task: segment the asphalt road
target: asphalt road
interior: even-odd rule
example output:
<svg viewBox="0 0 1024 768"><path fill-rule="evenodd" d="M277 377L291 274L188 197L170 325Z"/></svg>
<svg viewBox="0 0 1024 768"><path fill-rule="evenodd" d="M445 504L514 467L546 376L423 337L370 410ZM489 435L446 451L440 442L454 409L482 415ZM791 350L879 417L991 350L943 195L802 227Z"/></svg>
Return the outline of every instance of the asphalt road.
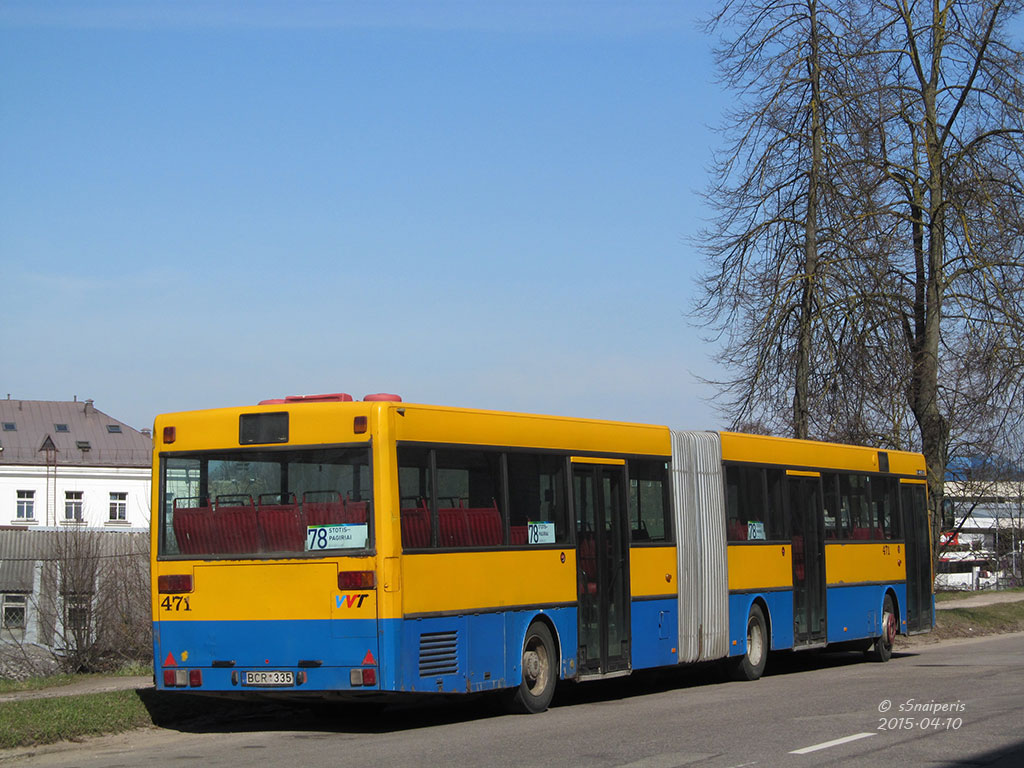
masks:
<svg viewBox="0 0 1024 768"><path fill-rule="evenodd" d="M1024 766L1024 633L913 647L896 654L889 664L866 663L859 654L784 654L770 658L768 675L756 683L722 683L717 667L707 666L560 688L551 711L539 716L505 716L489 697L387 705L366 710L347 707L316 709L290 704L252 721L195 724L189 731L151 729L4 757L0 765L105 768L202 764L206 767L263 765L316 766L442 765L446 768L537 765L637 768L669 768L686 765L729 766L907 765Z"/></svg>

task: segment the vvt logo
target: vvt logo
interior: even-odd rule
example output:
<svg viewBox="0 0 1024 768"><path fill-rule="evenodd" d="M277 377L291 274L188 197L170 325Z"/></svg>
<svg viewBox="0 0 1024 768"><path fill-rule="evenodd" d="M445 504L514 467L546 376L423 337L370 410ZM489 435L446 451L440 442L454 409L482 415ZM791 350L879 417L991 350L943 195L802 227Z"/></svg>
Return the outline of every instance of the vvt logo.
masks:
<svg viewBox="0 0 1024 768"><path fill-rule="evenodd" d="M336 608L350 608L354 606L358 608L361 607L364 601L369 595L368 593L361 593L363 594L343 595L336 595Z"/></svg>

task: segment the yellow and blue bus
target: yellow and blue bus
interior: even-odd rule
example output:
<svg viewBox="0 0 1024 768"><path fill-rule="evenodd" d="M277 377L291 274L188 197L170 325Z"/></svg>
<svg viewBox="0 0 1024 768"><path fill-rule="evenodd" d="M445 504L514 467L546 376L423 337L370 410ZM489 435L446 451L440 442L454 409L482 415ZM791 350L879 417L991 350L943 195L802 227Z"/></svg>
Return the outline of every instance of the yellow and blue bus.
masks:
<svg viewBox="0 0 1024 768"><path fill-rule="evenodd" d="M558 680L579 681L625 675L635 670L723 659L736 678L759 678L770 651L820 648L833 643L888 660L895 634L929 631L933 623L932 564L923 457L918 454L723 432L674 431L666 427L404 403L395 395L351 396L336 394L263 401L257 406L165 414L155 421L152 548L154 650L157 688L201 693L358 697L392 692L455 693L502 690L512 708L532 713L547 708Z"/></svg>

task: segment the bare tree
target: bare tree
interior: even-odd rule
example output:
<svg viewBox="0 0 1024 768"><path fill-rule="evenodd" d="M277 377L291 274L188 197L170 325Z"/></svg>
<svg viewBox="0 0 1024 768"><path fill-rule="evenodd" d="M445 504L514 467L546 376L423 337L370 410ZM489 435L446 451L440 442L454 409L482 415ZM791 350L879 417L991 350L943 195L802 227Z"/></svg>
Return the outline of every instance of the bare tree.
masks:
<svg viewBox="0 0 1024 768"><path fill-rule="evenodd" d="M718 49L724 83L738 92L741 106L727 117L727 149L719 159L708 195L717 212L715 226L704 235L709 266L696 312L725 341L719 358L735 375L724 383L722 402L733 422L754 422L804 435L922 450L927 460L935 540L940 526L945 469L950 456L977 449L1020 422L1019 394L1024 375L1024 260L1022 252L1024 186L1022 54L1010 46L1006 22L1021 10L1021 0L850 0L840 6L804 1L726 0L710 28L732 34Z"/></svg>
<svg viewBox="0 0 1024 768"><path fill-rule="evenodd" d="M834 7L819 0L727 0L707 25L710 31L726 34L715 52L723 83L740 96L723 130L728 145L717 157L712 185L706 196L717 212L714 226L700 239L709 264L696 314L725 341L720 361L736 373L724 386L727 410L735 423L754 421L804 437L809 436L815 390L827 391L836 359L833 350L818 348L819 340L832 338L822 306L828 302L828 257L836 252L832 196L836 146L830 139L831 123L841 118L841 73L833 67L841 41L833 30L838 20ZM812 369L818 382L812 387Z"/></svg>
<svg viewBox="0 0 1024 768"><path fill-rule="evenodd" d="M883 320L874 335L897 353L890 356L892 380L905 382L904 397L913 415L929 470L928 483L937 540L946 466L951 454L965 446L992 442L984 433L1002 429L1020 408L1006 397L1019 389L1023 368L1019 341L1024 328L1021 198L1024 187L1021 146L1022 108L1021 55L1006 44L1006 21L1022 7L1020 2L961 0L879 0L864 3L853 34L859 33L857 78L850 89L860 103L861 155L856 160L869 182L858 215L872 222L856 262L853 286L875 282L880 290L866 293L864 305Z"/></svg>

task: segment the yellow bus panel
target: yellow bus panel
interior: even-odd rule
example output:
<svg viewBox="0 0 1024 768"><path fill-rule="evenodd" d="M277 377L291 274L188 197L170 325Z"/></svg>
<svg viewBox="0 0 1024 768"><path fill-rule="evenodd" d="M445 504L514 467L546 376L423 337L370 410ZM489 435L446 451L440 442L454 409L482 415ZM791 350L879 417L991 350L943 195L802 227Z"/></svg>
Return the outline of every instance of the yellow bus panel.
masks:
<svg viewBox="0 0 1024 768"><path fill-rule="evenodd" d="M878 472L878 449L801 440L723 432L721 436L723 461L770 464L780 466L867 472ZM891 450L882 452L888 455L890 473L923 477L925 467L923 457L919 454Z"/></svg>
<svg viewBox="0 0 1024 768"><path fill-rule="evenodd" d="M396 411L394 422L394 440L484 445L594 452L615 455L647 454L667 457L671 455L671 441L668 427L607 422L525 414L474 411L436 406L410 405Z"/></svg>
<svg viewBox="0 0 1024 768"><path fill-rule="evenodd" d="M665 547L639 547L630 549L630 580L631 594L633 598L673 595L678 595L676 549L670 545Z"/></svg>
<svg viewBox="0 0 1024 768"><path fill-rule="evenodd" d="M566 604L577 600L575 551L570 548L561 550L530 550L514 551L414 554L405 555L402 559L403 608L405 614L436 613L531 605Z"/></svg>
<svg viewBox="0 0 1024 768"><path fill-rule="evenodd" d="M826 543L825 551L827 584L831 586L846 584L881 583L905 581L905 556L903 543L879 542L859 543Z"/></svg>
<svg viewBox="0 0 1024 768"><path fill-rule="evenodd" d="M157 564L161 574L193 574L193 592L182 595L161 595L154 593L154 615L156 619L210 621L267 619L274 620L311 620L337 618L376 618L376 598L373 590L348 590L346 592L366 594L364 599L350 599L338 589L338 562L317 560L306 563L283 563L279 562L249 563L225 562L200 564L162 561ZM373 569L373 561L353 560L345 563L344 570Z"/></svg>
<svg viewBox="0 0 1024 768"><path fill-rule="evenodd" d="M749 545L728 545L727 550L729 591L767 590L792 587L792 556L790 543L783 544Z"/></svg>

